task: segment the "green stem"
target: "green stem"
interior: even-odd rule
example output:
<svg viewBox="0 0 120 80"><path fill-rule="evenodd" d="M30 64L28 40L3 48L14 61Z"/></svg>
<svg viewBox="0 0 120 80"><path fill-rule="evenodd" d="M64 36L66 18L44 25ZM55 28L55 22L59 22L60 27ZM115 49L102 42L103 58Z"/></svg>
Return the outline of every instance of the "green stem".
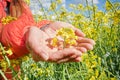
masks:
<svg viewBox="0 0 120 80"><path fill-rule="evenodd" d="M79 62L79 69L81 74L82 72L81 68L83 67L80 67L84 65L82 64L81 66L80 64ZM82 80L84 80L84 77L82 73L81 76Z"/></svg>
<svg viewBox="0 0 120 80"><path fill-rule="evenodd" d="M109 71L110 70L104 69L104 71L108 72L108 73L116 78L116 76Z"/></svg>
<svg viewBox="0 0 120 80"><path fill-rule="evenodd" d="M11 65L11 63L9 59L6 55L6 53L1 43L0 44L0 48L2 51L3 58L5 59L6 62L7 60L8 66L12 71L13 76L15 76L17 73Z"/></svg>
<svg viewBox="0 0 120 80"><path fill-rule="evenodd" d="M54 12L57 17L57 20L59 20L59 17L55 9L51 10ZM53 1L51 0L51 4ZM56 2L56 4L57 4L57 3Z"/></svg>
<svg viewBox="0 0 120 80"><path fill-rule="evenodd" d="M86 4L88 9L88 12L90 20L91 20L90 11L89 7L87 6L89 6L88 1L89 0L86 0Z"/></svg>
<svg viewBox="0 0 120 80"><path fill-rule="evenodd" d="M66 46L65 39L67 38L64 37L63 46L63 50Z"/></svg>
<svg viewBox="0 0 120 80"><path fill-rule="evenodd" d="M93 22L95 22L95 9L94 5L93 0L92 0L93 12L94 16L93 17ZM95 23L93 23L93 26L95 26Z"/></svg>
<svg viewBox="0 0 120 80"><path fill-rule="evenodd" d="M45 18L48 19L47 16L47 15L42 4L40 0L38 0L42 9L42 10L44 13Z"/></svg>
<svg viewBox="0 0 120 80"><path fill-rule="evenodd" d="M110 0L107 0L113 8L112 7L113 12L115 10L116 13L116 10L114 6L111 2Z"/></svg>
<svg viewBox="0 0 120 80"><path fill-rule="evenodd" d="M0 73L4 79L4 80L8 80L2 71L1 69L0 72Z"/></svg>
<svg viewBox="0 0 120 80"><path fill-rule="evenodd" d="M63 70L62 72L63 76L62 74L62 80L65 80L65 69L63 64L62 66Z"/></svg>
<svg viewBox="0 0 120 80"><path fill-rule="evenodd" d="M68 80L72 80L70 78L70 76L66 65L66 71L68 76Z"/></svg>

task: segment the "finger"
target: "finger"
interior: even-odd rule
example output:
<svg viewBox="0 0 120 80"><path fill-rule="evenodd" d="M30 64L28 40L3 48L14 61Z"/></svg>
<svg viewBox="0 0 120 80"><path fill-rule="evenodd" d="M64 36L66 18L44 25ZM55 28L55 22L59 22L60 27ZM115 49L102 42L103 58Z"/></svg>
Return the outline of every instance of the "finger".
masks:
<svg viewBox="0 0 120 80"><path fill-rule="evenodd" d="M92 50L93 49L93 45L92 45L88 43L81 43L77 46L82 47L83 47L87 49L88 50Z"/></svg>
<svg viewBox="0 0 120 80"><path fill-rule="evenodd" d="M48 60L49 56L47 52L44 50L40 48L42 47L36 46L38 47L33 49L33 53L36 55L38 55L41 60L46 61Z"/></svg>
<svg viewBox="0 0 120 80"><path fill-rule="evenodd" d="M43 49L40 47L43 45L33 44L31 42L27 42L26 45L27 49L29 50L32 55L32 56L35 61L41 61L39 60L46 61L47 61L49 57L48 53ZM37 42L36 40L35 42ZM31 43L31 44L30 45L30 43Z"/></svg>
<svg viewBox="0 0 120 80"><path fill-rule="evenodd" d="M73 56L69 56L57 61L57 63L62 63L67 62L71 61L70 62L74 61L75 58L79 56L76 55L71 55Z"/></svg>
<svg viewBox="0 0 120 80"><path fill-rule="evenodd" d="M64 58L66 59L58 60L57 63L64 63L69 61L69 58Z"/></svg>
<svg viewBox="0 0 120 80"><path fill-rule="evenodd" d="M81 56L77 57L68 61L69 62L78 62L82 61L81 57L79 57Z"/></svg>
<svg viewBox="0 0 120 80"><path fill-rule="evenodd" d="M74 59L74 62L78 62L82 61L82 58L80 57L78 57Z"/></svg>
<svg viewBox="0 0 120 80"><path fill-rule="evenodd" d="M60 50L54 53L50 54L49 60L52 61L56 61L69 57L74 55L79 56L83 55L82 54L80 51L73 48L65 48L67 49Z"/></svg>
<svg viewBox="0 0 120 80"><path fill-rule="evenodd" d="M77 47L75 48L83 53L87 52L87 49L83 47Z"/></svg>
<svg viewBox="0 0 120 80"><path fill-rule="evenodd" d="M72 28L75 32L76 35L80 37L85 37L85 34L79 29L70 24L68 24L69 27L67 28Z"/></svg>
<svg viewBox="0 0 120 80"><path fill-rule="evenodd" d="M52 29L50 28L48 28L43 31L46 32L47 35L51 38L55 37L56 32Z"/></svg>
<svg viewBox="0 0 120 80"><path fill-rule="evenodd" d="M80 37L85 37L85 35L80 29L74 28L75 32L76 35Z"/></svg>
<svg viewBox="0 0 120 80"><path fill-rule="evenodd" d="M44 35L42 35L42 32L39 31L39 32L37 30L36 28L33 29L33 28L31 30L29 30L29 32L28 32L29 34L26 34L26 39L28 40L26 41L26 45L30 47L30 50L32 50L32 53L34 53L39 56L42 60L46 61L48 58L49 57L48 53L45 50L48 50L48 49L46 49L46 46L44 45L45 44L45 41L40 39L39 38L44 38L44 37L42 37L42 36L44 36ZM38 38L32 35L41 34L42 36ZM39 32L41 32L39 33Z"/></svg>
<svg viewBox="0 0 120 80"><path fill-rule="evenodd" d="M90 43L91 45L95 45L95 41L91 39L87 38L84 38L78 37L77 42L80 43Z"/></svg>
<svg viewBox="0 0 120 80"><path fill-rule="evenodd" d="M66 62L72 61L70 62L74 61L74 59L81 56L80 54L80 56L76 55L73 55L69 56L57 61L57 63L61 63Z"/></svg>
<svg viewBox="0 0 120 80"><path fill-rule="evenodd" d="M60 63L71 62L80 62L81 61L81 57L78 57L69 59L68 58L64 59L61 60L56 63Z"/></svg>

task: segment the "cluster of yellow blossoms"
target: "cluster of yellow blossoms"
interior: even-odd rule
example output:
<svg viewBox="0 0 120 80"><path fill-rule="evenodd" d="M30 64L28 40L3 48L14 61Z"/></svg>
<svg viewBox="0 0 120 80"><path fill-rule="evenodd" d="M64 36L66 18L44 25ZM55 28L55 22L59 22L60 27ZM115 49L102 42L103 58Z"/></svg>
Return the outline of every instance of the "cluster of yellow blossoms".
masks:
<svg viewBox="0 0 120 80"><path fill-rule="evenodd" d="M10 23L12 21L17 20L17 18L9 16L5 16L7 17L3 17L1 21L2 21L2 25L3 23L4 25Z"/></svg>
<svg viewBox="0 0 120 80"><path fill-rule="evenodd" d="M84 54L82 57L82 63L86 65L84 68L85 69L87 69L87 72L84 73L88 75L88 76L84 78L87 80L118 80L114 77L108 78L106 73L107 69L106 71L104 67L103 69L101 66L102 65L101 58L98 56L92 51L90 51L89 54ZM111 74L110 71L109 74Z"/></svg>
<svg viewBox="0 0 120 80"><path fill-rule="evenodd" d="M75 34L74 30L71 28L62 28L58 30L57 29L57 34L56 35L52 40L52 46L58 46L60 40L62 40L63 44L64 49L65 47L69 47L75 45L76 45L76 41L78 38Z"/></svg>
<svg viewBox="0 0 120 80"><path fill-rule="evenodd" d="M30 0L23 0L29 5L30 5Z"/></svg>

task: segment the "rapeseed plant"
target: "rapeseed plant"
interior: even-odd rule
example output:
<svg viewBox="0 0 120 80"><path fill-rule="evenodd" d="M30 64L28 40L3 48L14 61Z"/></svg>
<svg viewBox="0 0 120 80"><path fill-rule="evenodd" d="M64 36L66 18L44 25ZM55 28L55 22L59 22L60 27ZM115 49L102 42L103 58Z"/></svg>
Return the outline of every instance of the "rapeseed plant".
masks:
<svg viewBox="0 0 120 80"><path fill-rule="evenodd" d="M74 30L70 28L62 28L58 30L57 31L56 35L52 40L51 46L52 45L53 46L57 46L60 40L59 41L59 37L62 41L64 43L62 44L64 48L67 47L69 47L77 44L76 40L79 38L75 35L75 34Z"/></svg>
<svg viewBox="0 0 120 80"><path fill-rule="evenodd" d="M46 15L42 16L37 15L34 17L38 17L40 21L41 20L45 18L56 21L57 20L68 22L72 24L76 27L80 29L85 33L87 38L91 38L95 40L96 44L93 50L83 54L82 58L82 62L76 63L57 64L44 62L39 62L37 63L32 60L31 55L28 55L22 58L13 60L10 60L7 58L0 60L0 68L2 68L2 71L0 71L0 72L4 77L6 79L2 72L5 72L8 67L13 66L20 65L21 72L20 77L24 80L24 79L29 80L47 80L45 79L54 80L104 80L119 80L120 78L120 74L119 70L120 70L119 66L120 58L119 51L120 53L120 25L119 27L120 21L120 16L119 3L113 3L109 0L106 0L106 2L104 6L106 10L105 12L98 10L97 6L95 5L89 5L86 1L86 5L82 5L82 4L77 5L71 4L70 6L72 11L68 12L63 6L58 10L57 11L58 6L56 6L62 4L61 0L56 0L56 1L52 3L47 11L43 11L46 9L41 9L41 11ZM77 37L74 32L71 28L62 28L57 31L57 32L56 36L52 39L51 44L52 46L56 47L60 46L58 44L59 39L64 47L62 48L67 47L74 46L76 43ZM6 49L2 46L0 49L0 55L6 56L12 54L6 54L8 53L12 53L11 50L6 51ZM2 22L4 25L16 19L14 18L8 17L10 18L3 18ZM29 0L25 0L28 2L29 4ZM48 14L51 13L53 14Z"/></svg>

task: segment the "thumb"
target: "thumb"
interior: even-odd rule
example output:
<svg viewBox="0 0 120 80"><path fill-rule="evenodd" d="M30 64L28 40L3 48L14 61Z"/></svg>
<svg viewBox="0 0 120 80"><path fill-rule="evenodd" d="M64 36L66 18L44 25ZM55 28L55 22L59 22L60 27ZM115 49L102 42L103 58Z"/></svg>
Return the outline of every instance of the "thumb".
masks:
<svg viewBox="0 0 120 80"><path fill-rule="evenodd" d="M28 49L32 56L33 60L38 61L47 61L49 57L48 53L40 47L31 47L27 45L27 49Z"/></svg>
<svg viewBox="0 0 120 80"><path fill-rule="evenodd" d="M80 37L85 37L85 35L80 29L74 28L75 32L76 35Z"/></svg>
<svg viewBox="0 0 120 80"><path fill-rule="evenodd" d="M34 49L33 48L32 55L34 60L37 61L35 60L40 61L40 60L43 61L47 61L49 57L48 53L44 50L39 47Z"/></svg>
<svg viewBox="0 0 120 80"><path fill-rule="evenodd" d="M45 55L40 55L35 53L31 53L32 55L33 60L37 62L40 61L47 61L48 59L48 55L44 54Z"/></svg>

